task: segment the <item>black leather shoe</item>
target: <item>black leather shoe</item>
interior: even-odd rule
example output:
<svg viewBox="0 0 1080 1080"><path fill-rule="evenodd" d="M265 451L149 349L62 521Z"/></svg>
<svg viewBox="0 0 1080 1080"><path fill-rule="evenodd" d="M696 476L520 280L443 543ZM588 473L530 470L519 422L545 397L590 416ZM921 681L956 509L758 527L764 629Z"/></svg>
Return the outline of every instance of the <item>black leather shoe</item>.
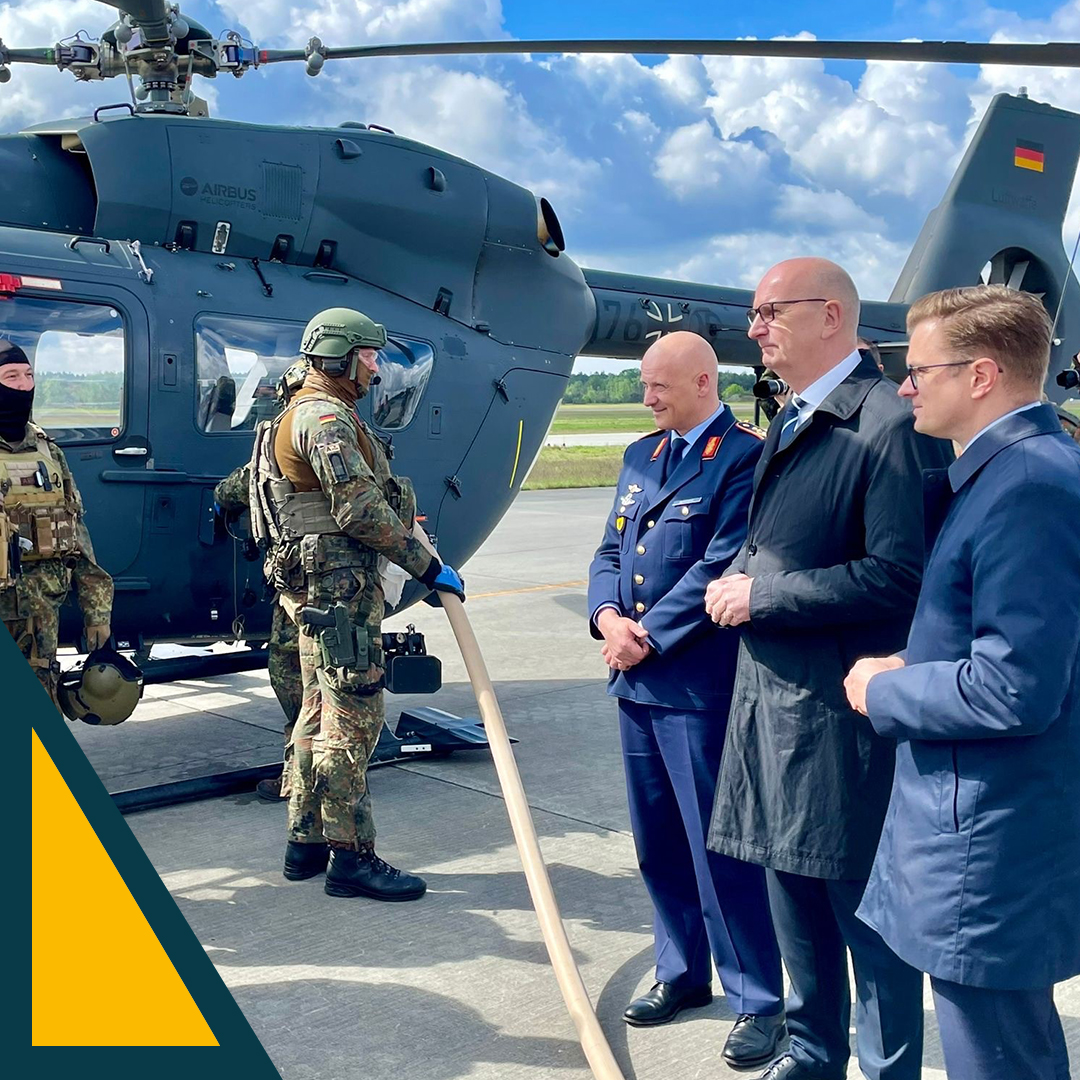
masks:
<svg viewBox="0 0 1080 1080"><path fill-rule="evenodd" d="M325 843L313 843L305 844L289 841L287 844L283 874L289 880L303 880L313 877L326 870L329 857L329 846Z"/></svg>
<svg viewBox="0 0 1080 1080"><path fill-rule="evenodd" d="M736 1068L750 1068L772 1062L777 1055L780 1044L786 1035L785 1014L781 1011L778 1015L766 1016L744 1014L739 1016L724 1046L723 1057L728 1064Z"/></svg>
<svg viewBox="0 0 1080 1080"><path fill-rule="evenodd" d="M789 1054L785 1054L772 1062L756 1080L829 1080L819 1074L811 1072Z"/></svg>
<svg viewBox="0 0 1080 1080"><path fill-rule="evenodd" d="M420 898L426 891L426 883L418 876L405 873L389 865L371 851L357 852L349 850L333 849L330 854L330 860L324 887L325 894L335 897L353 897L362 896L384 901L410 901Z"/></svg>
<svg viewBox="0 0 1080 1080"><path fill-rule="evenodd" d="M700 1007L710 1004L712 1000L711 986L705 986L680 989L668 982L657 982L650 991L630 1003L623 1015L624 1021L633 1026L647 1026L664 1024L674 1019L682 1009Z"/></svg>

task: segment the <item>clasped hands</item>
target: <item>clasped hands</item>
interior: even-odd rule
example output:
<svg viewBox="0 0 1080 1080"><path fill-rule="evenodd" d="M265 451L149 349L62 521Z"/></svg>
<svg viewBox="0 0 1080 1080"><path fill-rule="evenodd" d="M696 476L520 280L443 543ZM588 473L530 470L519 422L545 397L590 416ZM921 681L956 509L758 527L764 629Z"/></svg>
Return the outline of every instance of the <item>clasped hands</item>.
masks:
<svg viewBox="0 0 1080 1080"><path fill-rule="evenodd" d="M648 631L634 620L621 615L613 608L605 608L596 616L596 626L605 639L600 654L611 669L625 672L646 658L652 650L647 640Z"/></svg>

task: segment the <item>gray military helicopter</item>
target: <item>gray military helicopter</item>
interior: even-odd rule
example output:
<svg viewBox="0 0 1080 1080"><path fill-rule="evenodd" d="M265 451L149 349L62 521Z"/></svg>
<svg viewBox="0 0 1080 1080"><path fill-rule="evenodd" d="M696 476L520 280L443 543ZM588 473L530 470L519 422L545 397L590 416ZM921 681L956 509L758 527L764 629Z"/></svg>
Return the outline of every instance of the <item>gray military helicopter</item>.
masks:
<svg viewBox="0 0 1080 1080"><path fill-rule="evenodd" d="M98 40L72 39L48 48L0 48L0 84L17 64L52 65L82 80L123 79L131 98L84 118L61 120L0 137L0 335L20 343L41 374L37 417L64 445L84 497L99 558L117 581L113 626L120 642L144 650L152 641L201 642L237 636L264 637L269 626L258 561L246 560L214 511L214 483L249 456L254 426L277 410L274 386L295 355L309 315L328 306L358 307L388 326L380 383L363 403L363 416L394 446L396 469L413 477L427 525L447 559L459 566L475 551L511 504L538 452L578 354L637 359L655 337L680 328L703 334L724 364L758 365L758 350L746 337L747 290L583 269L568 256L559 217L546 199L466 161L372 124L296 129L212 119L193 89L193 76L241 75L269 64L300 61L315 76L327 60L388 56L512 52L688 53L1080 66L1080 45L786 41L512 41L329 48L313 37L303 50L260 50L231 31L219 39L165 0L122 0L118 17ZM996 96L939 207L930 215L888 302L864 303L862 334L881 344L893 375L902 370L905 305L929 290L986 279L1039 293L1057 320L1049 396L1060 402L1068 392L1054 380L1080 346L1080 290L1061 240L1062 224L1080 151L1080 117L1020 96ZM66 621L63 635L74 643L77 626Z"/></svg>

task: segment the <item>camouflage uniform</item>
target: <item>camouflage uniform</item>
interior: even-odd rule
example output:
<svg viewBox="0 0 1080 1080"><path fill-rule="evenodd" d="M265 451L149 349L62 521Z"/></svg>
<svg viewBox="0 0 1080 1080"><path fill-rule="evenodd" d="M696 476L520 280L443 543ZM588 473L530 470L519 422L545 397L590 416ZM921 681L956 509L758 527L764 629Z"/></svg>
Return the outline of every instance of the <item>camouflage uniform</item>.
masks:
<svg viewBox="0 0 1080 1080"><path fill-rule="evenodd" d="M271 686L285 715L284 742L288 747L302 704L302 683L299 654L299 634L296 626L287 615L275 595L270 635L268 642L268 673ZM244 464L218 483L214 490L215 501L223 510L238 514L248 509L250 467Z"/></svg>
<svg viewBox="0 0 1080 1080"><path fill-rule="evenodd" d="M366 767L384 720L381 630L384 602L377 564L381 554L430 585L441 566L412 535L416 500L409 480L391 475L385 446L356 416L352 402L344 400L334 380L314 370L269 432L275 466L297 493L322 493L329 514L324 530L277 544L267 561L268 576L280 592L284 608L300 626L300 658L304 702L286 754L286 772L281 794L289 793L288 840L300 844L318 843L324 837L334 845L365 850L373 846L375 830L366 782ZM305 605L328 612L338 602L344 605L361 659L354 667L334 666L323 628L305 623L301 610ZM264 492L272 475L258 465L259 442L255 459L258 483Z"/></svg>
<svg viewBox="0 0 1080 1080"><path fill-rule="evenodd" d="M106 624L110 621L113 598L113 583L110 575L97 564L85 522L83 504L63 453L59 447L42 429L31 423L27 427L23 440L12 443L0 437L0 455L23 453L43 449L55 464L59 476L53 478L54 486L62 486L65 506L74 522L75 550L61 558L33 558L33 551L24 555L21 572L13 586L0 589L0 618L57 707L57 686L60 670L56 658L59 628L59 613L74 580L85 624L89 626ZM13 487L6 495L6 510L13 517L17 517L18 491Z"/></svg>

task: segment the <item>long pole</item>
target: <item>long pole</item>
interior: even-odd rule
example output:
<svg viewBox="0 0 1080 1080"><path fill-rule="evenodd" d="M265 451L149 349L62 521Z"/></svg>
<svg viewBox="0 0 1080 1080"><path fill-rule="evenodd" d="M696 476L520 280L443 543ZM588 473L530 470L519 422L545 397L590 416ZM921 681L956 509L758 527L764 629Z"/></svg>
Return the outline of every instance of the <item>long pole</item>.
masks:
<svg viewBox="0 0 1080 1080"><path fill-rule="evenodd" d="M462 602L452 593L438 592L441 601L462 654L483 722L533 904L559 987L586 1057L596 1080L625 1080L601 1028L573 956L540 847L523 786L495 692L476 638ZM422 528L417 525L414 532L431 554L436 554Z"/></svg>

